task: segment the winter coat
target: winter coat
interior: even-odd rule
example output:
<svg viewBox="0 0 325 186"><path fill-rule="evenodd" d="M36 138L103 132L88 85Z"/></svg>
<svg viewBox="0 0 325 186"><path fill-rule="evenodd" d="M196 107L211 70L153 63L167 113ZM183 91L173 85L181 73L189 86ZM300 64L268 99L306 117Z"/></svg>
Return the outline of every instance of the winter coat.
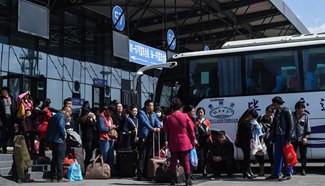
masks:
<svg viewBox="0 0 325 186"><path fill-rule="evenodd" d="M152 117L150 122L148 115L144 109L141 109L138 114L137 116L138 120L138 125L139 123L138 130L138 137L144 139L145 139L148 137L149 133L153 131L153 128L161 128L160 123L156 114L157 113L152 113Z"/></svg>
<svg viewBox="0 0 325 186"><path fill-rule="evenodd" d="M186 113L181 113L183 112L176 111L167 117L164 123L163 130L167 133L168 137L168 143L169 149L171 152L175 152L186 151L193 149L192 143L193 145L195 140L194 125L192 121Z"/></svg>

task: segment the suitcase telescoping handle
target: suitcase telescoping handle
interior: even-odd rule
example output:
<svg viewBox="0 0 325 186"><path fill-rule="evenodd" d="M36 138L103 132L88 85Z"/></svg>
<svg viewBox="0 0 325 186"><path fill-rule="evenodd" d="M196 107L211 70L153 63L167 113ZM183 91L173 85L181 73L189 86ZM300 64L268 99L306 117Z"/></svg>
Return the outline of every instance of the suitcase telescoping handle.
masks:
<svg viewBox="0 0 325 186"><path fill-rule="evenodd" d="M153 157L155 157L155 133L154 131L152 137L153 135ZM158 133L158 148L160 151L160 132L156 132ZM158 154L158 158L161 158L160 155L159 151Z"/></svg>

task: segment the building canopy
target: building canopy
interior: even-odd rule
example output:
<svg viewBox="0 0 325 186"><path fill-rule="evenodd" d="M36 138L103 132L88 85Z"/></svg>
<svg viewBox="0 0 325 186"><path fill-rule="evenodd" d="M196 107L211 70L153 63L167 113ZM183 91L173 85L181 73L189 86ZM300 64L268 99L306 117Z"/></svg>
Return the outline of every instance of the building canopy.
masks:
<svg viewBox="0 0 325 186"><path fill-rule="evenodd" d="M50 1L50 6L53 11L60 10L67 10L77 8L95 12L111 20L112 10L115 5L121 6L125 15L126 25L122 33L129 36L130 39L164 50L168 48L166 40L168 29L172 29L176 36L176 40L177 44L175 52L195 51L202 50L206 45L211 49L220 48L225 42L237 40L268 37L309 33L307 29L285 3L281 0L113 0L109 1L105 0L71 0L69 1Z"/></svg>

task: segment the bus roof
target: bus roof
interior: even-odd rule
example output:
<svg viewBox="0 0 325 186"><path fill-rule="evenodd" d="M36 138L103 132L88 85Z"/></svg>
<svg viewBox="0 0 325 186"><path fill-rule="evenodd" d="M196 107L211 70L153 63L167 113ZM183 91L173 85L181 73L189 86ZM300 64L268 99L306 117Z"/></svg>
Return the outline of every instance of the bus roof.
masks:
<svg viewBox="0 0 325 186"><path fill-rule="evenodd" d="M183 53L174 55L173 58L175 59L187 57L207 56L210 55L223 54L241 52L245 52L263 50L274 49L294 47L316 45L325 44L325 32L323 33L307 34L301 35L283 36L279 37L275 37L256 39L245 40L235 41L231 41L224 44L221 49L205 51L191 52Z"/></svg>

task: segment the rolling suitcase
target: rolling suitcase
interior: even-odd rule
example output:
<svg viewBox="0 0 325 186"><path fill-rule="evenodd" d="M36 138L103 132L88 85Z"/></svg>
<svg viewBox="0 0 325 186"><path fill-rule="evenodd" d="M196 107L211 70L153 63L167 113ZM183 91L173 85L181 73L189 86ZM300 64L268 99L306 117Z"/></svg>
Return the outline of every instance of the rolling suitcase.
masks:
<svg viewBox="0 0 325 186"><path fill-rule="evenodd" d="M147 178L149 179L153 179L155 177L157 168L158 168L160 164L163 164L166 160L166 158L162 158L160 157L160 153L158 153L158 156L155 156L155 135L153 135L153 158L151 158L148 160L147 167ZM158 133L158 149L160 149L160 133Z"/></svg>
<svg viewBox="0 0 325 186"><path fill-rule="evenodd" d="M136 173L137 157L137 152L132 150L118 150L117 153L117 160L116 158L117 164L117 170L118 176L125 177L134 177Z"/></svg>

